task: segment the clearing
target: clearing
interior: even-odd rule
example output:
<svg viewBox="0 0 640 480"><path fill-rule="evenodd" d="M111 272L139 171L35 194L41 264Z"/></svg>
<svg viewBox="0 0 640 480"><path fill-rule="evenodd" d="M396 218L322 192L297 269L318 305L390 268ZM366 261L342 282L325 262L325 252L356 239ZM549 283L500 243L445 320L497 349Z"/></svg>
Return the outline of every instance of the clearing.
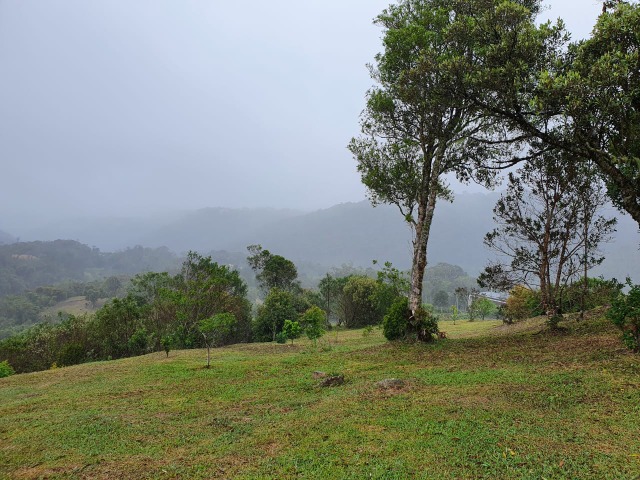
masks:
<svg viewBox="0 0 640 480"><path fill-rule="evenodd" d="M108 362L99 362L0 379L0 478L164 479L169 478L413 478L436 479L463 478L512 479L640 479L640 358L624 350L616 330L597 315L583 322L567 321L561 334L543 333L540 319L512 327L496 326L498 322L440 322L449 337L432 345L387 343L378 329L365 337L362 330L329 332L317 348L300 339L294 345L260 344L236 345L212 351L212 369L205 369L206 353L202 350L178 351ZM314 370L345 375L345 385L319 388ZM404 380L404 385L384 390L375 383L390 377Z"/></svg>

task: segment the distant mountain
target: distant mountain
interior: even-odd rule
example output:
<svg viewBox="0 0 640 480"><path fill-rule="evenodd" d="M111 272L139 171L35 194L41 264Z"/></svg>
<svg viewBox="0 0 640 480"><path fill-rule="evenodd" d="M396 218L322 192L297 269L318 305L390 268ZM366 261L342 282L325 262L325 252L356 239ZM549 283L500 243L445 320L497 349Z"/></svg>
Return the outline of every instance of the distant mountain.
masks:
<svg viewBox="0 0 640 480"><path fill-rule="evenodd" d="M374 208L366 201L355 203L346 203L309 213L292 210L209 208L191 212L137 219L96 219L61 222L41 229L39 239L72 238L104 250L121 250L128 246L166 247L177 253L195 250L203 253L215 251L233 255L234 262L246 256L246 246L257 243L296 262L311 278L335 265L350 264L359 267L370 267L372 260L390 261L399 268L408 269L411 261L411 233L396 207L383 205ZM471 276L477 275L494 255L483 246L483 236L493 228L492 210L498 198L498 193L457 194L454 203L438 202L428 248L428 261L430 266L442 262L460 266ZM621 279L628 275L640 282L640 236L635 223L627 216L620 216L615 241L603 247L607 257L604 264L593 270L592 274ZM611 207L606 214L617 214Z"/></svg>
<svg viewBox="0 0 640 480"><path fill-rule="evenodd" d="M308 214L283 220L255 231L246 241L250 243L258 243L295 261L305 260L327 265L338 265L345 263L370 267L372 260L390 261L400 268L410 268L412 247L410 230L396 207L381 205L374 208L366 200L358 203L346 203ZM429 246L428 256L430 264L444 262L462 266L468 273L476 273L481 270L487 257L482 241L488 225L491 225L491 211L497 195L474 194L470 195L460 195L453 204L442 202L437 206ZM231 249L232 245L226 245L225 249Z"/></svg>
<svg viewBox="0 0 640 480"><path fill-rule="evenodd" d="M203 252L213 250L245 251L247 244L247 238L254 238L253 233L269 225L273 225L285 219L302 215L301 211L262 208L254 209L208 208L189 213L166 224L143 233L136 240L136 244L154 247L166 246L177 252L184 252L191 250Z"/></svg>

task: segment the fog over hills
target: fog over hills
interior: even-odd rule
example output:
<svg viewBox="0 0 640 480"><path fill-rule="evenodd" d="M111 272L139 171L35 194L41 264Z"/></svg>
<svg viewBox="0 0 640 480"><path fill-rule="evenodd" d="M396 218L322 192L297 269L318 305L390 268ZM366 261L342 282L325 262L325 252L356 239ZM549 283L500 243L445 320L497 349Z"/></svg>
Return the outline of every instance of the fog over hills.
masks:
<svg viewBox="0 0 640 480"><path fill-rule="evenodd" d="M179 254L193 249L200 252L221 251L246 253L246 246L257 243L298 263L316 264L327 268L344 264L366 267L371 265L372 260L390 261L400 268L409 269L411 256L411 233L396 207L385 205L372 207L367 200L355 203L343 203L329 208L306 213L294 210L212 208L139 218L98 218L70 220L17 232L22 240L52 240L67 237L109 252L136 245L151 247L165 246ZM437 206L429 244L429 265L443 262L458 265L472 275L477 275L494 255L483 246L483 235L493 228L492 211L499 193L458 194L453 204L441 201ZM628 216L621 216L615 240L603 248L607 255L605 263L592 272L622 279L627 275L640 280L639 244L640 238L635 224ZM611 208L606 214L616 214Z"/></svg>

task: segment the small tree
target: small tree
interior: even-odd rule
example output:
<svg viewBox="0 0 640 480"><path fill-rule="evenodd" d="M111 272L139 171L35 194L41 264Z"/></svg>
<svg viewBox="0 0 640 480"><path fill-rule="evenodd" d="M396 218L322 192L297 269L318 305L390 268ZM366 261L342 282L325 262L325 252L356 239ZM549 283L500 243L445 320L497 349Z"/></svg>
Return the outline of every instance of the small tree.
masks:
<svg viewBox="0 0 640 480"><path fill-rule="evenodd" d="M15 371L11 366L7 360L0 362L0 378L7 377L15 374Z"/></svg>
<svg viewBox="0 0 640 480"><path fill-rule="evenodd" d="M526 319L539 313L541 313L540 308L539 295L529 288L522 285L517 285L510 290L504 307L502 313L505 323L513 323L514 321Z"/></svg>
<svg viewBox="0 0 640 480"><path fill-rule="evenodd" d="M454 305L450 307L451 313L451 319L453 320L453 324L456 325L456 321L459 317L459 313L458 308Z"/></svg>
<svg viewBox="0 0 640 480"><path fill-rule="evenodd" d="M482 320L485 320L485 317L494 313L497 309L496 305L488 299L483 297L474 299L474 303L476 304L475 308L478 314Z"/></svg>
<svg viewBox="0 0 640 480"><path fill-rule="evenodd" d="M210 368L210 349L216 346L227 335L231 332L236 323L236 319L234 315L229 313L220 313L208 318L201 320L199 324L199 332L203 335L207 350L207 368Z"/></svg>
<svg viewBox="0 0 640 480"><path fill-rule="evenodd" d="M287 319L284 323L282 333L287 339L290 339L292 344L294 339L300 336L302 330L299 322Z"/></svg>
<svg viewBox="0 0 640 480"><path fill-rule="evenodd" d="M443 290L438 290L434 296L433 301L434 306L435 306L441 311L445 309L449 303L449 296L447 292Z"/></svg>
<svg viewBox="0 0 640 480"><path fill-rule="evenodd" d="M324 311L317 306L313 306L302 315L302 321L304 330L308 338L313 341L315 347L317 339L324 335L325 331L324 327L327 322L327 317Z"/></svg>
<svg viewBox="0 0 640 480"><path fill-rule="evenodd" d="M637 353L640 353L640 285L632 285L630 279L626 279L631 291L627 295L621 294L613 302L611 307L607 313L607 317L623 332L623 341L628 348Z"/></svg>
<svg viewBox="0 0 640 480"><path fill-rule="evenodd" d="M264 302L258 309L257 315L254 324L254 336L257 341L275 341L277 334L281 332L283 328L285 320L298 317L294 304L294 296L289 292L275 288L273 288L266 297Z"/></svg>
<svg viewBox="0 0 640 480"><path fill-rule="evenodd" d="M170 335L166 335L161 338L160 342L162 347L166 354L166 355L168 359L169 353L170 351L174 341L172 336Z"/></svg>
<svg viewBox="0 0 640 480"><path fill-rule="evenodd" d="M267 292L274 288L289 291L293 291L300 288L297 279L298 274L295 264L289 260L279 255L274 255L268 250L264 250L261 245L251 245L246 248L251 255L247 259L249 264L256 274L256 278L263 291Z"/></svg>

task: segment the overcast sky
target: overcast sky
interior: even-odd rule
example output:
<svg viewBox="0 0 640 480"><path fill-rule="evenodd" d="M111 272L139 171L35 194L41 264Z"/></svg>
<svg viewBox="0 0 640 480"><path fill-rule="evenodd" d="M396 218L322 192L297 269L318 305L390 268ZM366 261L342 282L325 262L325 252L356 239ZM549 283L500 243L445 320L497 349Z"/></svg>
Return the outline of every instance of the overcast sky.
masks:
<svg viewBox="0 0 640 480"><path fill-rule="evenodd" d="M372 84L365 66L380 49L380 30L370 22L390 1L384 0L283 0L234 2L215 0L0 0L0 228L21 219L96 214L134 215L147 212L215 206L242 207L266 206L311 209L364 198L364 191L346 144L358 131L358 116L363 107L365 92ZM602 6L596 0L551 0L546 17L562 17L576 39L588 35Z"/></svg>

